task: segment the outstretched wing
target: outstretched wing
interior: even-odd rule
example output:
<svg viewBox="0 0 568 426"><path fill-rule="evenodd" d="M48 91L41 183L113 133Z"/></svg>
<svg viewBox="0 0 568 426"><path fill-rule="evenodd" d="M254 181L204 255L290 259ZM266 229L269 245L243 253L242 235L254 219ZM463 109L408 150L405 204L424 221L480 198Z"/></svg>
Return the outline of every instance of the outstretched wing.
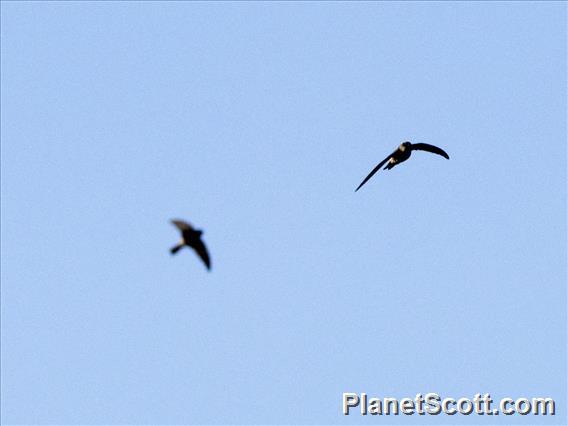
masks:
<svg viewBox="0 0 568 426"><path fill-rule="evenodd" d="M394 155L396 151L394 151L394 152L379 163L367 176L356 189L355 192L356 192L374 175L390 158Z"/></svg>
<svg viewBox="0 0 568 426"><path fill-rule="evenodd" d="M205 264L208 270L212 269L211 268L211 263L208 251L206 247L203 242L199 239L192 245L192 247Z"/></svg>
<svg viewBox="0 0 568 426"><path fill-rule="evenodd" d="M428 144L422 143L418 143L416 144L412 144L412 150L420 150L429 152L440 155L449 160L449 156L445 151L438 147Z"/></svg>
<svg viewBox="0 0 568 426"><path fill-rule="evenodd" d="M184 221L175 219L170 221L172 222L171 223L178 228L181 232L193 230L193 227L188 223Z"/></svg>

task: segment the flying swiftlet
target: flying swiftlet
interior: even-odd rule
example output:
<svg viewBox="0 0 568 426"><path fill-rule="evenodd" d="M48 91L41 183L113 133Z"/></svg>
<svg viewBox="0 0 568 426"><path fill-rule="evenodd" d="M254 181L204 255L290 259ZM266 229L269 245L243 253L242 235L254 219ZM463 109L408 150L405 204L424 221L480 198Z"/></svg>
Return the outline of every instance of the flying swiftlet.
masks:
<svg viewBox="0 0 568 426"><path fill-rule="evenodd" d="M206 247L201 238L203 231L195 229L188 223L181 220L171 220L171 223L178 228L181 233L182 237L181 241L176 245L170 249L171 255L175 254L185 246L192 248L194 250L204 263L209 271L211 268L211 263L209 254Z"/></svg>
<svg viewBox="0 0 568 426"><path fill-rule="evenodd" d="M368 175L354 191L357 192L386 162L387 164L383 170L389 170L410 158L412 151L417 150L425 151L440 155L449 160L449 155L442 149L432 145L424 143L419 143L413 144L409 141L405 141L391 154L379 163Z"/></svg>

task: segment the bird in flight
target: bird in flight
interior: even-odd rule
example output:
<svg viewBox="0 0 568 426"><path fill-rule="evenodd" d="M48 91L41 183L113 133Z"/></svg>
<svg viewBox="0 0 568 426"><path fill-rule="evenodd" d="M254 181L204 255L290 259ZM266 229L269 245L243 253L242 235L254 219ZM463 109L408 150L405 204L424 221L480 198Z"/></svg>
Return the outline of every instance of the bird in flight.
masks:
<svg viewBox="0 0 568 426"><path fill-rule="evenodd" d="M187 222L180 220L171 220L171 223L178 228L182 235L181 241L176 245L170 249L172 255L176 253L185 246L192 248L198 255L201 258L208 270L212 269L209 255L206 247L201 239L203 231L195 229Z"/></svg>
<svg viewBox="0 0 568 426"><path fill-rule="evenodd" d="M354 191L357 192L386 162L387 164L383 170L389 170L410 158L412 151L417 150L425 151L440 155L449 160L449 155L442 149L429 144L421 143L412 144L411 142L405 141L396 150L378 164L368 175Z"/></svg>

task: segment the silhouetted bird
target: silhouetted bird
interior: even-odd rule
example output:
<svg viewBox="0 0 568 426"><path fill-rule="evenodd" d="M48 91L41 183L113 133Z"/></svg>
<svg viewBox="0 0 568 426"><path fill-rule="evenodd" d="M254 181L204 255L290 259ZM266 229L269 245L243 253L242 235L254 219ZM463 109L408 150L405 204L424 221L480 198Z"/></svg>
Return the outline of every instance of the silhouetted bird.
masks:
<svg viewBox="0 0 568 426"><path fill-rule="evenodd" d="M208 270L210 270L211 266L210 258L206 247L201 239L202 231L194 229L191 225L184 221L180 220L171 220L171 223L177 227L181 231L182 239L178 244L170 249L172 255L176 253L186 245L195 250L195 251L204 262Z"/></svg>
<svg viewBox="0 0 568 426"><path fill-rule="evenodd" d="M449 159L449 155L442 149L432 145L421 143L412 144L411 142L405 141L395 151L377 165L362 182L357 188L355 192L359 190L386 162L387 164L383 170L389 170L398 164L404 162L411 156L411 152L415 150L421 150L437 154Z"/></svg>

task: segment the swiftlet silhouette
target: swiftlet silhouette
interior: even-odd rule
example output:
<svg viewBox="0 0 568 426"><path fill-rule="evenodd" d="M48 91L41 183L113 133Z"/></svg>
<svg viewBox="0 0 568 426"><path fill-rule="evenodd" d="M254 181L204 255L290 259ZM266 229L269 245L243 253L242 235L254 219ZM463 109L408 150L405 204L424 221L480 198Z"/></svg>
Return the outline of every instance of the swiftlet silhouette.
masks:
<svg viewBox="0 0 568 426"><path fill-rule="evenodd" d="M171 254L174 255L185 246L187 246L193 249L203 261L209 271L211 268L211 263L208 251L201 238L203 231L195 229L187 222L180 220L171 220L171 223L178 228L181 233L182 237L181 241L176 245L170 249Z"/></svg>
<svg viewBox="0 0 568 426"><path fill-rule="evenodd" d="M432 145L423 143L419 143L413 144L409 141L405 141L391 154L377 165L368 175L354 191L357 192L386 162L387 164L383 170L389 170L410 158L412 151L417 150L425 151L440 155L449 160L449 155L442 149Z"/></svg>

